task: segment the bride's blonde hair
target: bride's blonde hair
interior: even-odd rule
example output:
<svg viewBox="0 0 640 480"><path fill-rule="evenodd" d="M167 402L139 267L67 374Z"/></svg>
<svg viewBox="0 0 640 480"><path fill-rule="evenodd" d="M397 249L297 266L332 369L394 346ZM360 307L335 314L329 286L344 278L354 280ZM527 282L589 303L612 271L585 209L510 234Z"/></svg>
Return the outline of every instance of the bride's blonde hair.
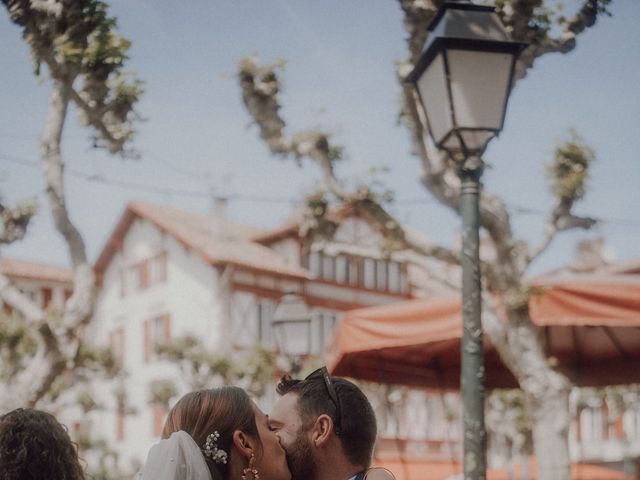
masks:
<svg viewBox="0 0 640 480"><path fill-rule="evenodd" d="M239 430L253 437L261 445L251 400L243 389L236 387L229 386L215 389L200 390L188 393L181 398L170 411L166 420L162 433L162 438L169 438L171 434L177 431L185 431L191 436L201 449L204 449L207 437L216 431L221 435L216 443L218 448L226 451L229 456L226 464L216 463L208 457L204 457L214 480L227 480L229 476L229 466L232 454L232 436L235 430Z"/></svg>

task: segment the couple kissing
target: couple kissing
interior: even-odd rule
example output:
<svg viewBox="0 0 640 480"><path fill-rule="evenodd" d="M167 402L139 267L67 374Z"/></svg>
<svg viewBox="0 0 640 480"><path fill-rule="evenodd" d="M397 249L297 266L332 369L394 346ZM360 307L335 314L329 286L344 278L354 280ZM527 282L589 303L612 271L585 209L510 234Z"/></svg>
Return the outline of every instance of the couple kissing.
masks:
<svg viewBox="0 0 640 480"><path fill-rule="evenodd" d="M178 401L169 413L162 434L162 440L151 448L143 469L136 476L136 480L354 480L373 479L370 468L376 436L376 419L369 401L358 387L346 379L330 376L326 367L322 367L303 380L297 380L284 376L276 388L280 396L269 416L262 412L245 391L237 387L225 387L188 393Z"/></svg>

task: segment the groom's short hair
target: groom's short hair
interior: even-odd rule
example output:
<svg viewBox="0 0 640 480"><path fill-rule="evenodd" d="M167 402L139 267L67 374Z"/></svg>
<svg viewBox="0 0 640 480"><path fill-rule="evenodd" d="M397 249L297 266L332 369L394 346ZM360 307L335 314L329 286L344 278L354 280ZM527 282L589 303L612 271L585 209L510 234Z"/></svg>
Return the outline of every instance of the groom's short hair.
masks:
<svg viewBox="0 0 640 480"><path fill-rule="evenodd" d="M298 395L297 406L303 422L303 428L309 428L321 414L328 414L333 420L334 426L339 425L339 430L336 434L340 440L344 453L352 464L368 468L371 462L377 431L376 418L372 407L369 401L362 391L353 383L343 378L337 377L330 377L340 408L340 418L337 418L336 406L331 398L324 380L322 376L316 376L312 375L303 380L296 380L287 375L283 377L277 387L278 394L283 395L290 393Z"/></svg>

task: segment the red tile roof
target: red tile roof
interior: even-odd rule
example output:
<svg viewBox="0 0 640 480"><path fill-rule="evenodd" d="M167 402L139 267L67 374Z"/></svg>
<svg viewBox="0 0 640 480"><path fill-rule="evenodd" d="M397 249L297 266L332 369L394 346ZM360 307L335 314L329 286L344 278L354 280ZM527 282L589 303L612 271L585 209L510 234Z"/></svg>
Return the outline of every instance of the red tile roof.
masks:
<svg viewBox="0 0 640 480"><path fill-rule="evenodd" d="M65 283L71 284L73 281L73 273L71 269L42 263L27 261L4 257L0 258L0 271L9 278L15 278Z"/></svg>
<svg viewBox="0 0 640 480"><path fill-rule="evenodd" d="M229 220L225 221L226 235L218 236L212 233L213 218L207 215L186 212L177 208L139 202L130 202L98 258L95 267L98 272L103 271L121 244L123 239L135 219L144 219L152 223L159 229L177 240L184 245L200 253L207 262L213 265L231 264L254 270L263 271L285 276L300 278L308 278L307 270L288 261L270 249L254 241L254 238L261 236L262 232L257 229L243 226Z"/></svg>

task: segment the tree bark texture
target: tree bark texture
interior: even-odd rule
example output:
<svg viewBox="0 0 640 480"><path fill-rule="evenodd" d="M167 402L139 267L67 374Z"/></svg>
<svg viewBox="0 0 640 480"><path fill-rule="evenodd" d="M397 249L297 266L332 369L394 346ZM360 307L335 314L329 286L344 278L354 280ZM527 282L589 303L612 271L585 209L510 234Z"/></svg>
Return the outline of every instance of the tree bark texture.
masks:
<svg viewBox="0 0 640 480"><path fill-rule="evenodd" d="M575 217L571 211L575 198L558 198L541 242L534 249L514 234L508 209L499 197L483 190L479 197L478 213L479 225L486 233L486 239L495 253L495 259L480 261L485 287L485 299L483 313L484 328L501 357L517 379L531 404L536 424L534 431L539 480L569 480L568 430L570 416L568 407L569 381L549 365L528 312L529 289L525 281L525 274L530 263L545 250L558 232L572 228L590 228L594 223L592 219ZM285 123L279 113L277 66L258 67L251 59L241 62L238 76L244 103L273 154L284 157L309 158L321 167L327 189L340 202L353 204L365 210L381 231L394 238L397 247L412 249L424 255L429 255L448 263L457 263L458 254L445 247L416 241L400 225L368 192L350 192L336 176L333 166L335 149L329 135L318 131L310 131L287 135ZM404 14L408 53L406 62L398 64L397 70L402 96L401 119L409 130L413 154L419 159L422 169L421 180L426 189L441 203L458 214L465 215L460 206L460 196L463 188L452 161L444 152L437 151L427 139L426 123L414 89L404 81L418 59L427 39L427 27L443 2L434 0L397 0ZM557 29L539 21L550 10L542 0L504 0L497 11L514 39L530 44L518 61L516 79L522 79L538 57L550 52L567 52L575 48L577 35L594 24L606 0L584 0L576 14L560 21ZM465 322L465 334L481 338L481 331Z"/></svg>
<svg viewBox="0 0 640 480"><path fill-rule="evenodd" d="M461 392L463 408L463 459L464 477L468 480L484 480L486 475L486 436L484 416L485 389L484 391L485 374L483 344L483 334L481 320L482 301L479 248L479 213L478 208L481 170L462 170L461 175L461 188L460 209L463 225L462 258L462 301L463 329L461 349Z"/></svg>
<svg viewBox="0 0 640 480"><path fill-rule="evenodd" d="M47 118L41 141L41 158L48 199L55 226L67 244L74 272L74 287L72 295L66 302L61 323L55 323L45 312L8 283L5 277L0 289L3 299L21 313L33 330L37 346L36 354L21 371L0 394L0 409L5 411L21 406L34 406L49 390L53 382L73 361L78 351L80 339L92 313L95 295L95 280L93 270L87 259L84 241L69 217L64 192L63 171L64 165L60 148L61 138L69 103L72 79L54 79L53 86L49 99Z"/></svg>

